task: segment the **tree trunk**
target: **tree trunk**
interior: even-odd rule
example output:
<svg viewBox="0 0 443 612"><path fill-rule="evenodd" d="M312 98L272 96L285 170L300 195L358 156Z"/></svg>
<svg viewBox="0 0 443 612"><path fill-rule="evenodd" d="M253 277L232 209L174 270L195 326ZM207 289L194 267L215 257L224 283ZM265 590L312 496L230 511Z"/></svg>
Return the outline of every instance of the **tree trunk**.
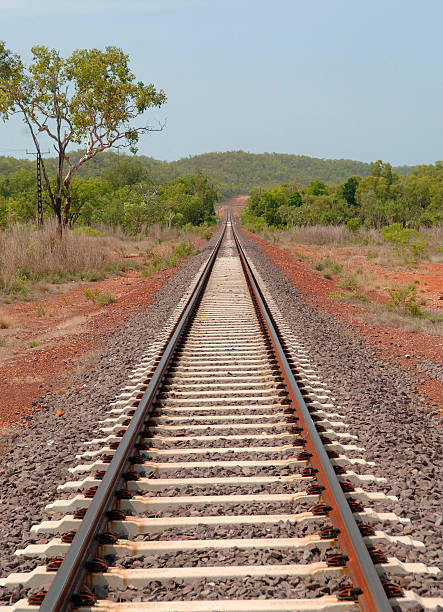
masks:
<svg viewBox="0 0 443 612"><path fill-rule="evenodd" d="M63 214L63 221L64 225L68 225L69 223L69 219L70 209L72 198L72 193L70 192L69 191L65 199Z"/></svg>
<svg viewBox="0 0 443 612"><path fill-rule="evenodd" d="M58 233L61 239L62 236L63 230L63 223L61 211L62 209L62 200L61 196L57 196L56 199L55 207L54 211L56 216L56 224Z"/></svg>

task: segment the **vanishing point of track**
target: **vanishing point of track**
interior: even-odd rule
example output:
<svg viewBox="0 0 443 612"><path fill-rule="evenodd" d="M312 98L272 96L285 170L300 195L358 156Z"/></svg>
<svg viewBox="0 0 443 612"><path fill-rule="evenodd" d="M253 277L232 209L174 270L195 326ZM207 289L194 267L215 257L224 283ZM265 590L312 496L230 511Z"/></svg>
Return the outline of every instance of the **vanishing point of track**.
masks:
<svg viewBox="0 0 443 612"><path fill-rule="evenodd" d="M288 330L269 305L269 300L243 250L230 213L213 252L162 346L155 347L136 371L105 423L106 438L90 442L97 447L82 454L92 462L72 468L72 472L87 474L81 481L68 482L59 489L80 494L49 505L62 518L44 522L33 531L62 535L45 544L28 546L21 554L50 559L27 574L12 574L1 582L2 586L27 585L33 589L30 597L4 609L54 611L70 609L249 612L256 611L339 610L390 611L394 605L412 607L425 601L413 593L404 592L388 579L391 575L435 570L419 564L403 564L374 546L394 540L384 532L374 530L371 523L406 521L390 513L379 513L366 507L372 499L390 501L384 494L365 490L359 486L383 480L353 472L349 466L366 464L363 459L350 459L345 452L358 450L340 430L345 426L324 396L325 390L311 370L307 358L296 354ZM259 596L232 598L204 596L217 581L241 581L250 578L257 581ZM149 585L167 582L192 585L170 597L148 598ZM280 595L278 582L282 576L300 585L301 598ZM326 589L320 597L307 597L304 584L321 575ZM121 602L111 594L128 584L139 590L138 600ZM120 561L136 556L143 567ZM420 545L408 537L396 537L404 544ZM267 579L267 587L260 590L260 581ZM96 598L92 590L105 594ZM155 561L143 565L146 557Z"/></svg>

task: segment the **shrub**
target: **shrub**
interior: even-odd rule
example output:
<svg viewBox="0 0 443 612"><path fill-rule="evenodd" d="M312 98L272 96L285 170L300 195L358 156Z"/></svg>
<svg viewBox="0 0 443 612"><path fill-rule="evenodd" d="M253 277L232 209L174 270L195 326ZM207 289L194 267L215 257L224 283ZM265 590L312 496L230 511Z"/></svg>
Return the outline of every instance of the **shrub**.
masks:
<svg viewBox="0 0 443 612"><path fill-rule="evenodd" d="M342 270L342 266L336 262L333 261L329 259L324 260L324 265L330 269L331 274L338 275L340 274Z"/></svg>
<svg viewBox="0 0 443 612"><path fill-rule="evenodd" d="M382 229L382 235L384 240L389 243L393 244L397 252L405 257L408 250L410 254L411 260L415 263L423 254L428 244L427 240L421 238L419 232L413 229L405 228L399 223L395 223L388 226L384 226Z"/></svg>
<svg viewBox="0 0 443 612"><path fill-rule="evenodd" d="M346 224L349 230L353 231L351 232L356 232L361 225L361 219L357 217L352 217L354 218L349 219Z"/></svg>
<svg viewBox="0 0 443 612"><path fill-rule="evenodd" d="M342 289L343 288L351 290L356 290L358 289L358 285L357 281L353 278L352 277L348 277L338 282L338 287L339 285Z"/></svg>
<svg viewBox="0 0 443 612"><path fill-rule="evenodd" d="M416 291L416 284L413 283L406 286L389 289L388 291L390 298L388 304L388 310L402 311L416 317L421 316L425 314L420 307L418 301L418 297Z"/></svg>
<svg viewBox="0 0 443 612"><path fill-rule="evenodd" d="M78 234L82 234L82 233L88 236L92 236L95 237L101 235L97 229L87 226L79 226L77 227L72 231Z"/></svg>
<svg viewBox="0 0 443 612"><path fill-rule="evenodd" d="M117 298L113 295L107 292L102 292L104 293L99 293L95 300L96 305L101 306L106 306L117 301Z"/></svg>
<svg viewBox="0 0 443 612"><path fill-rule="evenodd" d="M363 293L360 290L356 289L352 292L351 297L351 298L362 302L368 302L369 300L369 298Z"/></svg>
<svg viewBox="0 0 443 612"><path fill-rule="evenodd" d="M191 244L182 243L182 244L175 248L175 255L180 258L182 258L196 254L198 252L196 248Z"/></svg>
<svg viewBox="0 0 443 612"><path fill-rule="evenodd" d="M97 289L84 289L84 295L86 299L91 301L95 304L99 306L106 306L117 301L117 298L111 294L106 292L102 292Z"/></svg>

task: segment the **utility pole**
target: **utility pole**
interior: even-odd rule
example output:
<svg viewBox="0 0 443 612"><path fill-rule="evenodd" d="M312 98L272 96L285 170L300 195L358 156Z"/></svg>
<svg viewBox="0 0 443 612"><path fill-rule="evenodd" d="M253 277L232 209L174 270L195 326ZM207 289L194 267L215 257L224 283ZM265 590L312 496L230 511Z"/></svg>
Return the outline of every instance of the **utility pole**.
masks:
<svg viewBox="0 0 443 612"><path fill-rule="evenodd" d="M41 153L38 147L36 152L29 152L26 150L26 154L36 156L36 170L37 192L37 223L40 228L43 226L43 214L42 191L41 168L42 160ZM48 151L43 153L50 153Z"/></svg>

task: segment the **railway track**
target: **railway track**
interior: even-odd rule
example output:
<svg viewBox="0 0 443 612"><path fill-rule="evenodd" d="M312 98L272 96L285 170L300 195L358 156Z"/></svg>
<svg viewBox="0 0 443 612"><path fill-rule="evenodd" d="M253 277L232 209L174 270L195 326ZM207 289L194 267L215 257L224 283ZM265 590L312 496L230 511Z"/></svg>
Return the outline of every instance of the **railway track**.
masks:
<svg viewBox="0 0 443 612"><path fill-rule="evenodd" d="M0 582L3 588L25 587L29 597L0 610L139 610L215 612L330 610L385 611L399 609L438 609L443 600L423 597L395 586L395 576L413 573L438 574L438 570L420 563L404 563L389 555L390 545L424 547L409 536L389 536L389 524L410 522L388 511L392 499L376 489L384 479L366 473L371 467L331 401L330 393L321 383L244 252L229 214L218 243L189 295L184 297L167 331L168 338L149 349L103 423L103 438L90 441L71 472L79 478L58 487L66 495L47 506L55 518L32 528L49 539L46 544L33 544L16 553L37 560L32 572L11 574Z"/></svg>

